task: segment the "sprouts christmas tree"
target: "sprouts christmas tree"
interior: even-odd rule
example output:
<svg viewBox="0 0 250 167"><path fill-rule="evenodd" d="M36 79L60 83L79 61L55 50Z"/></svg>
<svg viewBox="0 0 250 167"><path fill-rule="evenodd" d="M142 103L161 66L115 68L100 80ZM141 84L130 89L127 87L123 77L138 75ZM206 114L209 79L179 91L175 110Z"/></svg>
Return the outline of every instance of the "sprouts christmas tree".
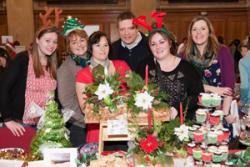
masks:
<svg viewBox="0 0 250 167"><path fill-rule="evenodd" d="M57 148L70 147L71 145L66 130L63 117L58 108L58 104L55 102L53 93L52 95L51 93L48 101L46 105L46 112L44 116L44 122L43 126L39 129L35 137L32 142L31 147L33 155L39 157L37 158L41 158L43 148Z"/></svg>

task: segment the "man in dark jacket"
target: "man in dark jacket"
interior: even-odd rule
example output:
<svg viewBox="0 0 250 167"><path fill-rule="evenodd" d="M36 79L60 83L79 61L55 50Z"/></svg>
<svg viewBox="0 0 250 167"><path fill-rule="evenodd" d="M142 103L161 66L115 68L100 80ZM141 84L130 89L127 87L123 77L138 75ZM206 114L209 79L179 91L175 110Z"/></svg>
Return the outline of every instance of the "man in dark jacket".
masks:
<svg viewBox="0 0 250 167"><path fill-rule="evenodd" d="M138 30L137 26L133 24L133 19L136 17L130 12L123 12L117 17L119 36L120 34L120 39L116 41L112 44L112 50L113 52L109 59L120 59L126 61L127 63L133 71L137 71L138 66L143 60L151 55L148 47L147 40L146 36Z"/></svg>

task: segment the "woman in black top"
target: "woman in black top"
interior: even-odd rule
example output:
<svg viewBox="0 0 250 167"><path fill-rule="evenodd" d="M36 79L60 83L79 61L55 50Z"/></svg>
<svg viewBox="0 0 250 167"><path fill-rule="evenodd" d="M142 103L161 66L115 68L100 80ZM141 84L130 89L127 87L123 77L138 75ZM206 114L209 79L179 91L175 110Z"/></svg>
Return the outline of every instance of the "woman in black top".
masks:
<svg viewBox="0 0 250 167"><path fill-rule="evenodd" d="M147 63L149 66L149 75L150 79L156 82L160 88L161 91L165 91L169 96L167 100L168 103L177 110L179 110L180 102L185 106L189 98L189 103L187 115L187 118L190 119L194 118L197 107L197 102L199 93L203 91L203 87L201 79L198 73L193 66L186 61L176 56L176 44L175 39L171 32L164 28L158 28L153 30L149 34L149 45L152 52L154 58L149 59L145 60L143 64L138 69L140 75L144 78L144 70Z"/></svg>

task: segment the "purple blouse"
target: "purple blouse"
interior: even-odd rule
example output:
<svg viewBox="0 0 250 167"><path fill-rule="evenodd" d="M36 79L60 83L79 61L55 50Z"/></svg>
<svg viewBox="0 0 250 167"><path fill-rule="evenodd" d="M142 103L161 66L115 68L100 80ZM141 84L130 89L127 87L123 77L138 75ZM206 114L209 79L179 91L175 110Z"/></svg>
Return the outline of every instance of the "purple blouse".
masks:
<svg viewBox="0 0 250 167"><path fill-rule="evenodd" d="M233 89L234 89L235 80L234 65L234 61L230 51L228 47L224 45L222 45L219 50L217 58L219 62L221 71L221 86L224 87L229 87Z"/></svg>

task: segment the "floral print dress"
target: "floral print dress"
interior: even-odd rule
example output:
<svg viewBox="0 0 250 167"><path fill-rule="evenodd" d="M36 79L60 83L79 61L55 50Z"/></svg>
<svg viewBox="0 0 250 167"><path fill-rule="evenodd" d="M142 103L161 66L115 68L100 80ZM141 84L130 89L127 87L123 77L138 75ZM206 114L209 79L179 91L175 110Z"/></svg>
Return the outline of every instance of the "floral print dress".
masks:
<svg viewBox="0 0 250 167"><path fill-rule="evenodd" d="M203 81L204 83L209 85L212 86L220 87L221 85L221 71L219 62L216 58L215 60L213 60L211 65L208 67L204 69L203 74Z"/></svg>

